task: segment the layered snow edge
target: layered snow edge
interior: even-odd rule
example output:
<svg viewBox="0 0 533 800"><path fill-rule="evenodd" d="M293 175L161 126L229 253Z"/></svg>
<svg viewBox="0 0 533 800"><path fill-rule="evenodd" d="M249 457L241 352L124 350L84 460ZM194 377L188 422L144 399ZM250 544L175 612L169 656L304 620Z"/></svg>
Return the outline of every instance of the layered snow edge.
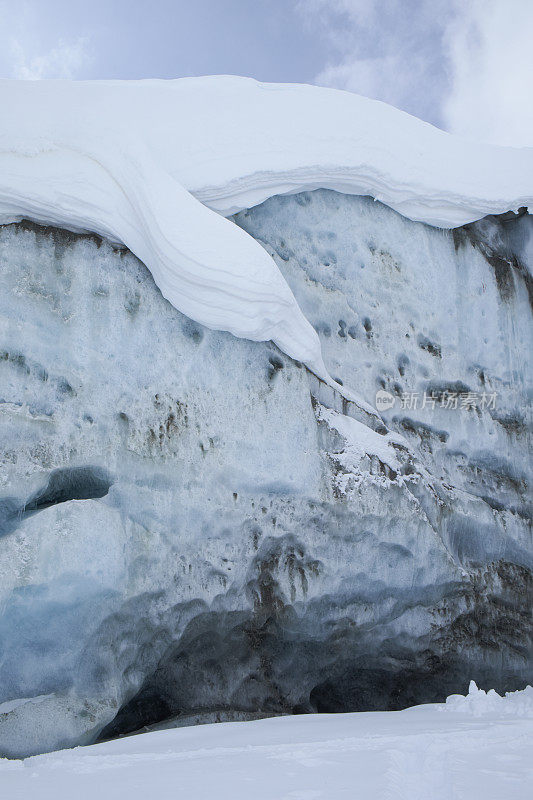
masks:
<svg viewBox="0 0 533 800"><path fill-rule="evenodd" d="M487 215L533 206L533 148L517 149L481 145L456 138L383 103L344 92L303 85L265 84L247 78L217 77L138 82L0 81L0 96L5 113L0 128L0 224L28 219L77 231L90 231L127 246L148 267L163 295L180 311L207 327L255 341L271 341L348 399L369 410L352 391L332 381L322 359L319 340L271 256L251 237L223 217L279 194L322 188L374 197L407 217L439 227L455 227Z"/></svg>

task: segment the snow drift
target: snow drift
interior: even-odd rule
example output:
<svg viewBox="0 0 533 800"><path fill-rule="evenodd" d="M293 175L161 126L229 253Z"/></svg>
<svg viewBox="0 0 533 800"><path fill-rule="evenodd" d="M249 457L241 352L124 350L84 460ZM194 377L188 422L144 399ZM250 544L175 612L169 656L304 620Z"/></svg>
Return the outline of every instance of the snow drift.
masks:
<svg viewBox="0 0 533 800"><path fill-rule="evenodd" d="M418 706L399 712L296 716L156 731L87 747L39 756L23 762L0 760L0 780L7 796L45 800L74 796L82 800L92 800L95 796L135 800L153 796L166 800L175 797L177 783L183 796L195 800L215 797L221 800L248 800L253 792L255 800L351 800L355 796L364 800L473 798L527 800L531 795L530 737L532 720L529 688L504 699L492 692L480 699L481 715L462 708L460 713L449 713L448 704ZM494 694L501 703L494 708L489 699ZM459 699L467 704L473 693ZM525 713L515 713L521 703Z"/></svg>
<svg viewBox="0 0 533 800"><path fill-rule="evenodd" d="M484 216L530 205L532 196L533 150L516 150L468 143L384 104L347 93L303 85L263 84L249 79L221 76L163 81L119 82L0 82L0 97L4 114L0 130L0 223L26 218L78 231L92 231L125 245L147 265L163 295L179 310L203 325L256 341L271 340L351 400L352 394L331 380L323 363L318 339L274 262L258 243L221 217L255 205L273 195L323 187L353 194L370 195L410 218L443 227L454 227Z"/></svg>

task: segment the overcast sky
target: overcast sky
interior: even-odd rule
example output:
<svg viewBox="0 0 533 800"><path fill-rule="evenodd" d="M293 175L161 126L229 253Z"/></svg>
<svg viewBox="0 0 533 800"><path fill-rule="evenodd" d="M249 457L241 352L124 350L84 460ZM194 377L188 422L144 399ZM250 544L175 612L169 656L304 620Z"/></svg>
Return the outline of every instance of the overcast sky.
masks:
<svg viewBox="0 0 533 800"><path fill-rule="evenodd" d="M168 78L219 73L247 75L266 81L306 82L342 88L388 102L443 128L479 139L518 146L533 145L533 0L0 0L0 77L31 79L45 78L104 79Z"/></svg>

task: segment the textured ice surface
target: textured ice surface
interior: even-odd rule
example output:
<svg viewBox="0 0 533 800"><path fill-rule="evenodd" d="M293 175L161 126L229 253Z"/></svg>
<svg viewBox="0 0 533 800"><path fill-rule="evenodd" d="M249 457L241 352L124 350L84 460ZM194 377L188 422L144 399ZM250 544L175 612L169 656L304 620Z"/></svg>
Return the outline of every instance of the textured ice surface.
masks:
<svg viewBox="0 0 533 800"><path fill-rule="evenodd" d="M148 267L163 295L178 309L201 324L252 340L273 341L288 355L305 363L321 380L331 383L316 336L275 264L255 242L210 209L228 214L254 205L273 195L323 187L360 195L371 195L410 218L451 228L483 216L529 206L532 197L533 149L499 148L460 140L383 103L344 92L302 85L262 84L250 79L222 76L176 80L130 82L0 81L0 102L5 111L0 129L0 221L9 222L25 218L74 230L89 230L126 245ZM339 393L360 404L358 396L346 385Z"/></svg>
<svg viewBox="0 0 533 800"><path fill-rule="evenodd" d="M146 268L128 252L96 239L24 223L0 228L0 588L0 703L39 697L0 714L0 747L5 754L20 755L88 741L167 720L219 719L319 710L395 709L467 691L469 679L504 693L530 683L531 539L528 504L528 465L531 313L528 297L531 217L489 220L452 232L416 223L369 199L320 191L273 199L235 219L270 252L318 335L334 376L359 387L366 402L374 403L377 390L389 390L396 403L382 414L389 431L369 430L363 418L344 417L342 402L272 344L255 343L206 328L180 314L160 294ZM402 392L431 390L440 393L497 392L495 408L400 408Z"/></svg>

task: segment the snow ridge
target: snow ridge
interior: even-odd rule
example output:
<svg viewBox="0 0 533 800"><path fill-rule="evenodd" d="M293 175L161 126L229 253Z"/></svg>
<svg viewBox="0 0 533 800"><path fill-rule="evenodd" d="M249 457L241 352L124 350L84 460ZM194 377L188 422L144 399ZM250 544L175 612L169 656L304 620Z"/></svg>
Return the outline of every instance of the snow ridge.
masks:
<svg viewBox="0 0 533 800"><path fill-rule="evenodd" d="M471 680L469 686L469 693L465 696L459 694L448 696L445 704L440 708L444 711L470 714L476 717L486 716L491 714L506 715L516 718L524 717L533 718L533 687L528 685L524 690L506 692L504 696L499 695L493 688L488 691L478 688L475 681Z"/></svg>
<svg viewBox="0 0 533 800"><path fill-rule="evenodd" d="M147 265L163 295L180 311L205 326L256 341L271 341L348 399L360 403L358 397L331 379L322 360L319 340L273 260L256 241L223 217L259 203L275 194L322 188L373 196L408 217L441 227L453 227L487 215L533 204L533 149L499 148L460 140L387 105L348 93L302 85L262 84L247 78L217 77L138 82L0 81L0 98L5 112L0 127L0 225L25 218L78 231L91 231L125 245Z"/></svg>

